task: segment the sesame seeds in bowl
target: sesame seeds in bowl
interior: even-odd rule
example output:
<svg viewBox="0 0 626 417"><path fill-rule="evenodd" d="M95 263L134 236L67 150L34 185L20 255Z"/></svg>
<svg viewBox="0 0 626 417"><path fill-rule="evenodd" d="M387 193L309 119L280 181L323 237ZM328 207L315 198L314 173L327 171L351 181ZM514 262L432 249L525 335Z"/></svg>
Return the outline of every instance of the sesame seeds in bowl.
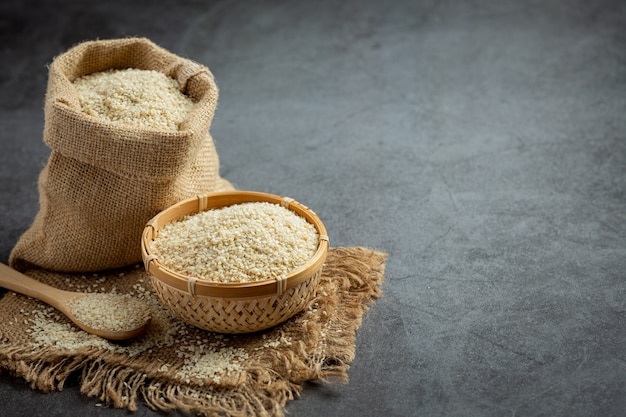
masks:
<svg viewBox="0 0 626 417"><path fill-rule="evenodd" d="M189 215L162 228L153 243L156 257L168 268L182 274L204 280L223 283L234 282L251 282L265 280L269 276L283 276L303 265L314 255L319 243L319 236L314 226L292 211L277 204L266 202L247 202L205 211Z"/></svg>
<svg viewBox="0 0 626 417"><path fill-rule="evenodd" d="M189 323L208 330L226 333L241 333L258 331L276 325L303 310L314 295L329 245L326 229L317 215L307 207L291 199L271 194L247 191L232 191L211 194L183 201L163 211L148 223L142 237L142 255L156 291L164 305L180 318Z"/></svg>

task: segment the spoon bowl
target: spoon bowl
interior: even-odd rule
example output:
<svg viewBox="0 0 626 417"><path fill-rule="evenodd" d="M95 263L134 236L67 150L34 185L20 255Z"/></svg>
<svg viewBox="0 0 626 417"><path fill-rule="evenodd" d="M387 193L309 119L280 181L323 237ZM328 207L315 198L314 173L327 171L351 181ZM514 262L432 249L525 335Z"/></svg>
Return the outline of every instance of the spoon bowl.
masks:
<svg viewBox="0 0 626 417"><path fill-rule="evenodd" d="M48 285L27 276L0 262L0 286L47 303L61 312L80 328L89 333L111 340L125 340L137 337L144 333L149 327L151 320L146 308L142 309L142 305L138 302L134 303L137 311L129 311L130 315L136 314L133 320L128 322L128 327L122 322L114 328L112 326L88 324L76 314L72 306L79 302L95 295L94 293L82 293L62 290ZM109 316L114 316L116 303L111 303L100 307L110 306ZM124 302L124 295L106 294L111 297L120 296L120 302Z"/></svg>

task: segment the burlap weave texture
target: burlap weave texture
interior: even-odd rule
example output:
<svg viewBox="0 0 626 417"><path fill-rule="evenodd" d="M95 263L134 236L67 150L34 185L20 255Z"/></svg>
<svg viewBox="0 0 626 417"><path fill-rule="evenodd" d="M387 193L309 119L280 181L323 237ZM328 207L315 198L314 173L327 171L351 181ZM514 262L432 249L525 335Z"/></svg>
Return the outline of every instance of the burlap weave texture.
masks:
<svg viewBox="0 0 626 417"><path fill-rule="evenodd" d="M140 400L155 410L164 411L178 409L207 416L271 417L283 415L286 403L300 396L305 381L347 382L349 366L355 356L356 333L370 304L380 296L384 275L385 254L367 248L331 248L320 281L316 296L304 311L281 325L262 332L242 335L223 335L207 332L179 321L159 304L145 272L141 266L88 275L59 273L36 269L27 271L28 275L62 289L98 292L115 292L131 294L149 304L154 318L146 335L129 343L113 343L79 330L66 318L40 302L11 292L0 299L0 316L8 319L0 321L0 371L7 371L30 382L32 388L44 391L61 390L70 375L79 374L81 392L107 405L135 411Z"/></svg>
<svg viewBox="0 0 626 417"><path fill-rule="evenodd" d="M232 189L231 185L219 176L219 159L209 131L217 104L218 89L209 68L171 53L143 38L85 41L55 58L49 68L43 140L51 149L51 154L39 178L39 211L30 227L21 238L10 255L10 264L21 271L32 265L55 271L94 271L125 266L140 261L139 241L144 224L161 210L183 199L211 192ZM162 131L116 124L82 113L78 93L71 83L78 77L96 72L128 68L160 71L178 81L181 91L194 99L196 103L193 110L177 131Z"/></svg>

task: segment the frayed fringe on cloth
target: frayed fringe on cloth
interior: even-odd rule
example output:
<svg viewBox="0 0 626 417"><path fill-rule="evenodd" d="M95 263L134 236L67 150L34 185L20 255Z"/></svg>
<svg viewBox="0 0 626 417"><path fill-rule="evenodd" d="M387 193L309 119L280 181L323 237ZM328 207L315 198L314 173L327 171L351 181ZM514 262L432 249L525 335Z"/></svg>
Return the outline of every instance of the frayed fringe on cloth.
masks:
<svg viewBox="0 0 626 417"><path fill-rule="evenodd" d="M177 324L185 338L178 338L177 344L170 346L163 343L157 354L151 348L140 351L132 344L100 347L98 342L75 349L34 342L35 324L47 326L29 318L29 309L45 308L38 301L11 293L0 299L0 316L5 318L20 317L12 322L6 319L0 323L0 371L8 372L29 382L33 389L47 392L61 390L70 375L80 373L80 389L82 394L114 407L135 411L140 400L154 411L180 410L205 416L262 417L283 416L286 403L300 396L305 381L320 381L328 383L347 383L349 366L355 357L356 332L369 305L381 296L386 254L365 248L331 248L317 294L305 312L268 331L248 335L222 336L185 325ZM235 349L247 359L236 361L237 370L202 379L196 374L180 376L186 365L182 353L191 340L210 343ZM109 292L112 287L128 292L149 280L141 268L134 268L128 271L100 275L98 283ZM32 271L26 273L61 288L71 281L66 274ZM151 343L158 344L162 335L156 332ZM64 317L56 316L54 325L66 322ZM202 360L204 356L192 357L192 361Z"/></svg>

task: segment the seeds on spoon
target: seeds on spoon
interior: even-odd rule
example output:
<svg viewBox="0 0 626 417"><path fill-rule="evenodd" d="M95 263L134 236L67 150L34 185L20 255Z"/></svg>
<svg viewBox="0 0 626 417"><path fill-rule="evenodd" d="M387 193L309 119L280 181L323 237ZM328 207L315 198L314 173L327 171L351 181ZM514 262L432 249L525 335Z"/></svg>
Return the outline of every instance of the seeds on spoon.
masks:
<svg viewBox="0 0 626 417"><path fill-rule="evenodd" d="M94 329L110 331L125 331L137 328L145 324L150 317L149 308L143 303L133 298L127 294L126 295L102 293L89 293L70 300L69 304L72 311L77 318L86 325Z"/></svg>

